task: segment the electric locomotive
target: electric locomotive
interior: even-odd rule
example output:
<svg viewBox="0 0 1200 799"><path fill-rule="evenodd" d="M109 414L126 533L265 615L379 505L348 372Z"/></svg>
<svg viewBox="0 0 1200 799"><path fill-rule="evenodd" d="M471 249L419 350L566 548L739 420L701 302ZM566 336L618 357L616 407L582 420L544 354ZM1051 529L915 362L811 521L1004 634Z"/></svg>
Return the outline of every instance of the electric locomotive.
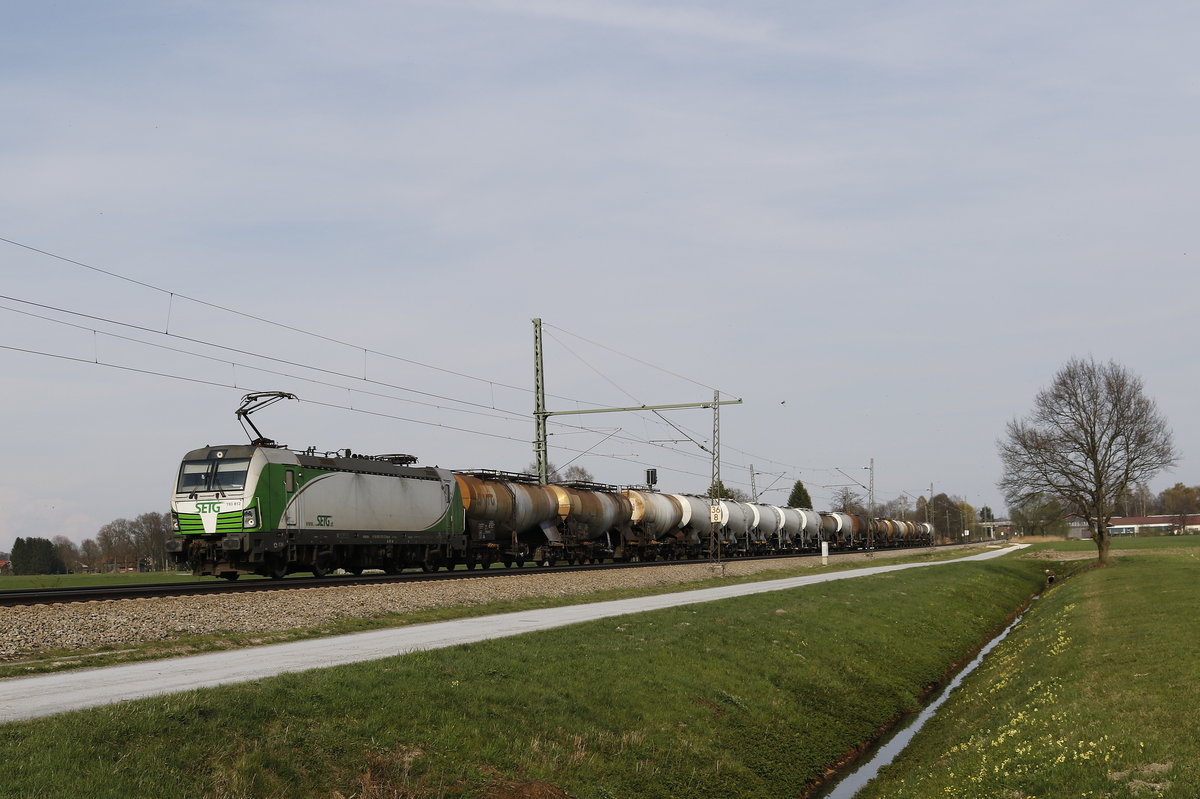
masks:
<svg viewBox="0 0 1200 799"><path fill-rule="evenodd" d="M357 574L368 568L392 572L415 565L431 570L447 562L453 551L464 549L465 513L457 479L449 470L411 465L416 459L405 455L357 456L348 451L335 453L296 452L258 441L248 445L207 446L185 454L172 500L172 514L179 535L167 543L178 560L190 562L195 573L235 578L246 572L278 578L295 571L310 571L319 577L338 567Z"/></svg>

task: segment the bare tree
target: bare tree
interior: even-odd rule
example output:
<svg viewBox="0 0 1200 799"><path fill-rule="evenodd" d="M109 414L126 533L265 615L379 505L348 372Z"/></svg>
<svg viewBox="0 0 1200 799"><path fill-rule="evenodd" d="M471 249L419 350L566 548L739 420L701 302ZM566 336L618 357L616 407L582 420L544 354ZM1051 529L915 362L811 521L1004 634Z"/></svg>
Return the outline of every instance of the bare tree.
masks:
<svg viewBox="0 0 1200 799"><path fill-rule="evenodd" d="M65 567L72 571L76 570L80 568L80 551L78 546L74 541L63 535L56 535L52 540L57 550L60 559Z"/></svg>
<svg viewBox="0 0 1200 799"><path fill-rule="evenodd" d="M130 533L135 561L154 569L165 568L166 558L165 542L171 537L170 517L168 513L148 512L140 515L130 522Z"/></svg>
<svg viewBox="0 0 1200 799"><path fill-rule="evenodd" d="M721 499L729 499L741 502L746 502L750 500L749 494L735 487L726 486L720 479L715 483L711 484L703 496L714 497Z"/></svg>
<svg viewBox="0 0 1200 799"><path fill-rule="evenodd" d="M130 565L134 559L134 542L132 532L132 521L122 518L103 525L98 531L95 539L100 549L102 562L116 568Z"/></svg>
<svg viewBox="0 0 1200 799"><path fill-rule="evenodd" d="M842 486L835 491L832 500L832 510L839 512L849 513L862 515L866 515L866 510L861 501L861 495L848 486Z"/></svg>
<svg viewBox="0 0 1200 799"><path fill-rule="evenodd" d="M584 467L577 465L569 465L561 469L552 463L548 463L547 468L548 482L553 483L586 482L596 482L591 472ZM537 462L528 465L523 473L532 476L537 476Z"/></svg>
<svg viewBox="0 0 1200 799"><path fill-rule="evenodd" d="M1038 536L1066 536L1069 528L1061 504L1056 498L1041 494L1037 494L1024 499L1021 503L1009 509L1010 518L1017 530L1023 535Z"/></svg>
<svg viewBox="0 0 1200 799"><path fill-rule="evenodd" d="M1051 385L1036 395L1033 410L1026 418L1008 422L1005 438L997 442L1004 471L999 485L1011 507L1042 493L1058 498L1066 510L1086 519L1097 547L1099 564L1107 565L1109 546L1108 525L1120 497L1137 483L1144 482L1177 461L1171 432L1153 400L1145 396L1141 380L1113 361L1100 365L1093 359L1072 359L1057 373Z"/></svg>
<svg viewBox="0 0 1200 799"><path fill-rule="evenodd" d="M912 512L912 503L908 496L902 494L896 498L883 503L876 508L877 515L883 518L908 519Z"/></svg>

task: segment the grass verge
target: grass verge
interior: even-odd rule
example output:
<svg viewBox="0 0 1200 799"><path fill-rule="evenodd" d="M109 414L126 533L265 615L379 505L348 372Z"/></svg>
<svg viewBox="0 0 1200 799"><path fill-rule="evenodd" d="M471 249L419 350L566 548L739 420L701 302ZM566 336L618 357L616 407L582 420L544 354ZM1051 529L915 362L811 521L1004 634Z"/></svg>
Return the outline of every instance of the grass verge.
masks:
<svg viewBox="0 0 1200 799"><path fill-rule="evenodd" d="M1200 548L1200 536L1194 535L1184 536L1119 536L1110 538L1110 554L1120 555L1124 552L1164 551L1174 551ZM1030 552L1037 552L1047 550L1076 553L1089 553L1094 555L1097 551L1095 543L1089 539L1070 539L1041 538L1019 539L1014 542L1031 544Z"/></svg>
<svg viewBox="0 0 1200 799"><path fill-rule="evenodd" d="M297 797L624 797L793 796L892 718L915 707L921 694L988 637L1041 583L1044 564L1009 558L979 563L950 564L594 622L535 634L110 707L0 727L0 757L7 764L3 788L14 796Z"/></svg>
<svg viewBox="0 0 1200 799"><path fill-rule="evenodd" d="M1055 797L1200 797L1200 708L1195 697L1200 678L1200 626L1197 621L1200 562L1194 536L1190 548L1172 539L1153 554L1114 559L1109 568L1088 570L1048 592L917 736L901 756L861 793L859 797L972 797L1004 799Z"/></svg>

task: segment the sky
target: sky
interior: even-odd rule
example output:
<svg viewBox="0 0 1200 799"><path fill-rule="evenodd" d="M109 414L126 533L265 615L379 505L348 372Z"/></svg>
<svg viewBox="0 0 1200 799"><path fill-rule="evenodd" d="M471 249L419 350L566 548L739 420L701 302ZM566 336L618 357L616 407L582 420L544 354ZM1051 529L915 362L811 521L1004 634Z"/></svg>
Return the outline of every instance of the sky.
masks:
<svg viewBox="0 0 1200 799"><path fill-rule="evenodd" d="M1197 3L1047 2L600 2L596 0L351 0L334 3L131 1L119 3L17 2L0 28L0 419L0 552L20 536L87 538L111 520L167 509L181 456L197 446L248 441L234 413L245 393L283 390L297 395L251 417L265 435L295 449L415 454L426 465L520 471L533 462L534 318L542 319L548 410L742 400L719 410L722 481L780 504L799 478L821 510L843 486L882 501L944 492L1004 514L996 441L1070 357L1114 360L1140 377L1172 427L1181 462L1150 487L1200 483L1194 324L1200 70ZM711 480L711 409L553 417L550 461L584 467L600 482L635 485L654 467L662 491L703 492Z"/></svg>

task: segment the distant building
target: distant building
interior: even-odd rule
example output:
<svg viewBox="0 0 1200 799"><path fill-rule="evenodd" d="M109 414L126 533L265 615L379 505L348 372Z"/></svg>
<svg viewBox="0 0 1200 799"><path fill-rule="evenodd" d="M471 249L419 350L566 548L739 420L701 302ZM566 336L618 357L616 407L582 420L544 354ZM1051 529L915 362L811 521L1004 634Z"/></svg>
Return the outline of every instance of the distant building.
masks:
<svg viewBox="0 0 1200 799"><path fill-rule="evenodd" d="M1200 514L1179 515L1166 515L1125 517L1114 517L1110 520L1108 530L1110 536L1150 536L1188 534L1200 534ZM1085 519L1077 516L1072 516L1067 519L1069 529L1067 538L1087 539L1091 537L1090 527Z"/></svg>
<svg viewBox="0 0 1200 799"><path fill-rule="evenodd" d="M995 520L993 521L979 522L978 526L982 532L984 538L989 539L1007 539L1012 537L1014 533L1013 523L1009 520Z"/></svg>
<svg viewBox="0 0 1200 799"><path fill-rule="evenodd" d="M1108 530L1110 535L1161 535L1200 534L1200 514L1170 515L1127 517L1114 517L1110 522Z"/></svg>

